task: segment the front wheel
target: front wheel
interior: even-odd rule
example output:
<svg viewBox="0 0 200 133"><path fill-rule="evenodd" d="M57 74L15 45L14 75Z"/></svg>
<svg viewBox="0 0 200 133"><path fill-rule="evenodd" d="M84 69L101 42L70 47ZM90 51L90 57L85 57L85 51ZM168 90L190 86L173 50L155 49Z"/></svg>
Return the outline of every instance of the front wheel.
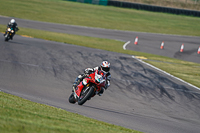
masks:
<svg viewBox="0 0 200 133"><path fill-rule="evenodd" d="M8 41L9 40L8 37L5 37L4 41Z"/></svg>
<svg viewBox="0 0 200 133"><path fill-rule="evenodd" d="M5 37L4 41L8 41L9 39L9 34L7 34L3 37Z"/></svg>
<svg viewBox="0 0 200 133"><path fill-rule="evenodd" d="M90 87L85 87L87 88L83 89L78 100L78 104L81 105L83 105L87 100L91 98L94 93L94 86L88 86Z"/></svg>

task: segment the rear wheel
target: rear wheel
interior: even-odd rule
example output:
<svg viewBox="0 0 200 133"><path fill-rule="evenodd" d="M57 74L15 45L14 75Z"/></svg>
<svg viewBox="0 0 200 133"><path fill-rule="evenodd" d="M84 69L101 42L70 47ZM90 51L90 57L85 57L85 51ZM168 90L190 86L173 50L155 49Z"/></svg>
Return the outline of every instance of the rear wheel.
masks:
<svg viewBox="0 0 200 133"><path fill-rule="evenodd" d="M69 98L69 102L73 104L77 103L76 102L76 100L73 93L72 93Z"/></svg>
<svg viewBox="0 0 200 133"><path fill-rule="evenodd" d="M92 87L87 87L84 89L82 91L78 100L78 104L81 105L83 105L87 100L91 98L91 97L94 93L94 86L90 86Z"/></svg>

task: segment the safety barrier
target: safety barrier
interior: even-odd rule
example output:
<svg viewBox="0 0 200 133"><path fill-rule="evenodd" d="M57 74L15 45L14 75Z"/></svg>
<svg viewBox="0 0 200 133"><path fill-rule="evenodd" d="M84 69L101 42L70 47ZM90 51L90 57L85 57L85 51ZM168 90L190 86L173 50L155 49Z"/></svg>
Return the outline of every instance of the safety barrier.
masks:
<svg viewBox="0 0 200 133"><path fill-rule="evenodd" d="M106 6L108 2L108 0L65 0L67 1L71 1L85 3L94 4L98 5L102 5Z"/></svg>
<svg viewBox="0 0 200 133"><path fill-rule="evenodd" d="M191 16L200 17L200 11L190 10L182 9L174 8L166 7L156 6L144 4L137 3L133 3L127 2L117 1L109 0L107 4L109 6L113 6L127 8L132 8L140 10L144 10L156 12L161 12L175 14L180 15L184 15Z"/></svg>

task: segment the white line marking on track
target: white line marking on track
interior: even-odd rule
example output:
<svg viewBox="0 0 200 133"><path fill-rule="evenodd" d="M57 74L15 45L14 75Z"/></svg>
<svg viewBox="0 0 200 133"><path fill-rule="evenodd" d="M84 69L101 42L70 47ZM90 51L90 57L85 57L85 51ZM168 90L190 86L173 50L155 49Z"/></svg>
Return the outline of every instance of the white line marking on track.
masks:
<svg viewBox="0 0 200 133"><path fill-rule="evenodd" d="M168 73L152 65L141 60L142 59L135 58L135 56L132 56L132 58L133 58L144 64L145 64L161 72L165 74L178 80L182 82L187 84L188 85L193 87L199 90L200 90L200 88L197 87L183 80Z"/></svg>
<svg viewBox="0 0 200 133"><path fill-rule="evenodd" d="M123 49L126 50L126 46L131 42L130 41L126 42L123 46Z"/></svg>

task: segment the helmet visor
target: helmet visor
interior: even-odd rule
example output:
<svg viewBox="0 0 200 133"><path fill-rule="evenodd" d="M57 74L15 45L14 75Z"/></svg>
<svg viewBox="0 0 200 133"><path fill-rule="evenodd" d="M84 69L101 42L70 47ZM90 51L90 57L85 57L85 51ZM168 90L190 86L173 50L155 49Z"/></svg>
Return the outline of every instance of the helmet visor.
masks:
<svg viewBox="0 0 200 133"><path fill-rule="evenodd" d="M111 67L102 67L102 70L106 72L109 72L110 68Z"/></svg>

